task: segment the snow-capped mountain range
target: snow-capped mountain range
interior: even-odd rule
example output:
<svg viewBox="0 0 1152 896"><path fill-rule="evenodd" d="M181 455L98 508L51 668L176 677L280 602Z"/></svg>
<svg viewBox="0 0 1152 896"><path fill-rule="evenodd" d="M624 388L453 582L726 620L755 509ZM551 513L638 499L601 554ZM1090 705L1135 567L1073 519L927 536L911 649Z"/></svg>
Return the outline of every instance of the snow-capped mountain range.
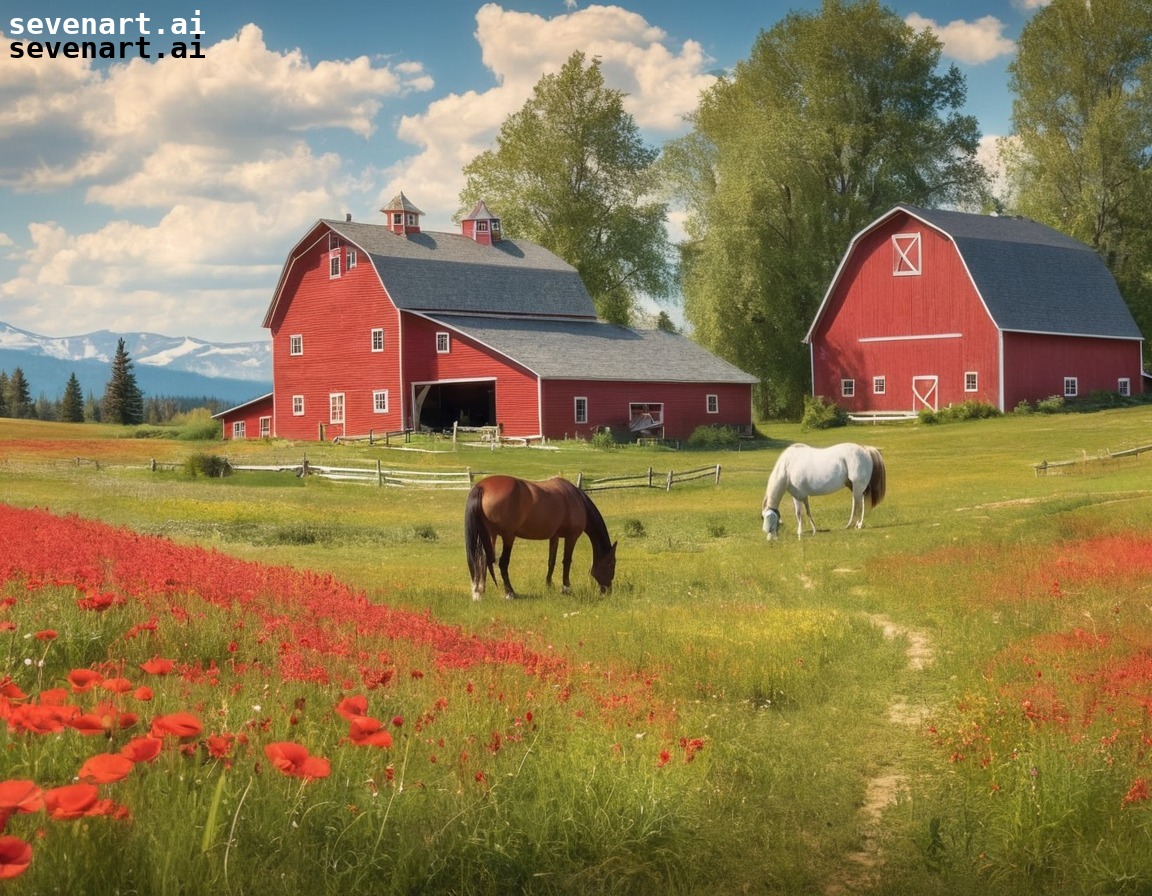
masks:
<svg viewBox="0 0 1152 896"><path fill-rule="evenodd" d="M102 395L120 337L124 339L137 381L145 395L212 397L228 402L244 401L271 390L272 376L271 341L212 343L190 337L175 337L149 333L117 333L104 330L76 336L46 337L0 322L0 369L10 373L17 366L23 370L34 398L42 393L53 399L62 394L69 375L75 373L84 391Z"/></svg>

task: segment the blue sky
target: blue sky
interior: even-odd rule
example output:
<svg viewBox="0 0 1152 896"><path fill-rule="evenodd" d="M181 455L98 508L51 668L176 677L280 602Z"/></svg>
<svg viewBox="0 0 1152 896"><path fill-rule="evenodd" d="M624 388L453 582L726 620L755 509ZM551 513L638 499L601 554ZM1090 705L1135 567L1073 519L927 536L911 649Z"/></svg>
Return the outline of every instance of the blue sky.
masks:
<svg viewBox="0 0 1152 896"><path fill-rule="evenodd" d="M646 0L599 6L572 0L326 2L220 3L215 0L87 0L82 3L4 0L0 13L0 321L52 337L100 330L157 332L220 341L264 339L260 324L287 252L317 218L346 215L369 222L399 189L426 213L425 229L451 230L463 165L488 147L503 118L520 108L543 73L555 71L575 49L601 58L608 83L628 93L627 107L653 146L684 132L683 118L715 76L747 56L756 35L793 11L818 10L819 0L714 0L710 3ZM944 62L958 64L969 82L969 112L977 116L987 143L1010 132L1011 101L1006 73L1021 27L1045 0L897 0L886 4L917 29L932 28L944 43ZM28 56L28 41L135 40L144 37L150 59L135 50L113 62ZM32 21L67 18L130 19L121 35L73 36L29 33ZM171 59L172 19L200 23L202 59Z"/></svg>

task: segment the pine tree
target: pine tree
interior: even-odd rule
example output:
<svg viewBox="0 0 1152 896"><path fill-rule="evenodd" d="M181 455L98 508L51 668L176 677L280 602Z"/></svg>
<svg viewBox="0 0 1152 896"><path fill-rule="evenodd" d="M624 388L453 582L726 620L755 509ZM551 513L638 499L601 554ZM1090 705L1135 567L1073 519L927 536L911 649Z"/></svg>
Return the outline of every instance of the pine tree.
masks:
<svg viewBox="0 0 1152 896"><path fill-rule="evenodd" d="M102 418L104 422L125 425L136 425L143 422L143 395L137 384L132 362L126 348L124 339L120 337L111 368L111 377L106 386L102 404Z"/></svg>
<svg viewBox="0 0 1152 896"><path fill-rule="evenodd" d="M79 382L73 371L66 385L60 409L60 418L63 422L84 423L84 398Z"/></svg>
<svg viewBox="0 0 1152 896"><path fill-rule="evenodd" d="M9 378L6 371L0 370L0 417L4 417L9 416L8 407L8 399L7 399L9 384Z"/></svg>
<svg viewBox="0 0 1152 896"><path fill-rule="evenodd" d="M35 409L33 405L27 380L21 367L15 367L9 379L8 386L8 415L15 418L32 419L36 417Z"/></svg>

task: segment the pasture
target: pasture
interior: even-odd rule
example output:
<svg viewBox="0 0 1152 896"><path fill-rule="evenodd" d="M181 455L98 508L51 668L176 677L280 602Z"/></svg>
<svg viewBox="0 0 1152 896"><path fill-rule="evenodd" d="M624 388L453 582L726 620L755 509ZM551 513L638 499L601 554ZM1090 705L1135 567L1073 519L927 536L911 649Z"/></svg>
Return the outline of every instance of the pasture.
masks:
<svg viewBox="0 0 1152 896"><path fill-rule="evenodd" d="M30 733L11 721L22 700L7 696L0 781L32 780L45 790L70 785L93 754L117 752L159 720L192 713L202 728L157 733L166 749L122 780L99 781L100 797L129 815L56 820L12 810L4 834L33 844L32 864L1 885L15 892L160 893L296 893L941 894L1138 893L1152 891L1152 800L1152 453L1087 463L1038 477L1032 466L1152 443L1152 406L1087 414L1017 416L937 426L901 423L802 433L797 425L765 424L766 440L737 451L679 453L653 447L595 450L584 444L387 456L396 467L577 479L721 463L723 477L673 488L593 492L618 551L614 589L603 596L589 577L589 541L576 545L570 596L544 586L548 543L518 540L510 569L520 598L472 600L463 540L464 491L392 489L265 472L193 478L178 465L195 452L216 452L246 463L375 461L382 447L125 439L113 428L0 421L0 530L10 553L0 564L10 684L34 703L90 700L68 676L78 668L149 687L154 699L134 706L135 726L105 725L102 737ZM842 529L852 500L848 490L810 499L818 534L766 542L759 514L768 474L783 447L797 440L820 446L848 440L880 448L887 468L887 495L859 531ZM158 657L173 659L179 675L147 678L140 666ZM323 757L324 773L308 774L308 757ZM308 756L284 756L286 742L307 748Z"/></svg>

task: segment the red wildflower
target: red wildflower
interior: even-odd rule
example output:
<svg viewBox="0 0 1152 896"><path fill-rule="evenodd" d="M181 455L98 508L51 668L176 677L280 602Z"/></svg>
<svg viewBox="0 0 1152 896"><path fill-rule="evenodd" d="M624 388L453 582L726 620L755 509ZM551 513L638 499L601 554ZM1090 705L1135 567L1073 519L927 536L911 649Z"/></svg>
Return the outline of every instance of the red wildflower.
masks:
<svg viewBox="0 0 1152 896"><path fill-rule="evenodd" d="M13 622L10 620L4 620L0 622L0 631L16 631L18 627L15 622Z"/></svg>
<svg viewBox="0 0 1152 896"><path fill-rule="evenodd" d="M68 690L63 688L54 688L41 691L38 697L38 702L43 705L49 705L62 706L66 704L69 696Z"/></svg>
<svg viewBox="0 0 1152 896"><path fill-rule="evenodd" d="M1132 784L1122 801L1122 805L1129 805L1148 800L1149 796L1148 784L1144 778L1138 778Z"/></svg>
<svg viewBox="0 0 1152 896"><path fill-rule="evenodd" d="M55 640L58 636L58 631L50 629L46 629L36 632L35 635L36 639L44 641L48 641Z"/></svg>
<svg viewBox="0 0 1152 896"><path fill-rule="evenodd" d="M79 783L55 788L45 791L43 795L45 808L53 820L68 820L86 816L97 805L98 791L94 784L86 783Z"/></svg>
<svg viewBox="0 0 1152 896"><path fill-rule="evenodd" d="M159 716L152 721L151 732L152 736L157 737L171 736L186 737L199 735L202 730L201 722L194 716L185 712L178 712L169 715Z"/></svg>
<svg viewBox="0 0 1152 896"><path fill-rule="evenodd" d="M669 763L671 759L671 753L666 749L660 751L657 767L663 767Z"/></svg>
<svg viewBox="0 0 1152 896"><path fill-rule="evenodd" d="M43 798L41 788L31 780L12 779L0 782L0 813L5 817L15 812L28 813L36 812L43 808Z"/></svg>
<svg viewBox="0 0 1152 896"><path fill-rule="evenodd" d="M163 743L162 739L148 735L131 739L119 752L134 762L145 762L154 760L160 753Z"/></svg>
<svg viewBox="0 0 1152 896"><path fill-rule="evenodd" d="M367 699L362 695L355 695L343 699L337 704L336 709L337 713L350 721L367 714Z"/></svg>
<svg viewBox="0 0 1152 896"><path fill-rule="evenodd" d="M75 714L74 708L48 705L21 704L12 708L7 718L9 729L13 731L23 731L40 734L54 733L62 730Z"/></svg>
<svg viewBox="0 0 1152 896"><path fill-rule="evenodd" d="M120 754L97 754L84 762L79 771L78 776L81 781L95 784L110 783L122 780L131 772L134 764L130 757Z"/></svg>
<svg viewBox="0 0 1152 896"><path fill-rule="evenodd" d="M227 758L231 751L235 740L235 736L231 734L218 734L209 736L206 741L206 746L210 756L216 759L222 759Z"/></svg>
<svg viewBox="0 0 1152 896"><path fill-rule="evenodd" d="M27 694L20 689L11 678L6 676L4 679L0 680L0 696L6 697L12 700L20 701L27 699Z"/></svg>
<svg viewBox="0 0 1152 896"><path fill-rule="evenodd" d="M68 726L82 734L87 735L103 734L111 729L110 720L95 713L85 713L74 717L68 721Z"/></svg>
<svg viewBox="0 0 1152 896"><path fill-rule="evenodd" d="M90 669L75 669L70 672L68 676L69 682L74 693L78 693L86 691L98 684L104 679L100 673Z"/></svg>
<svg viewBox="0 0 1152 896"><path fill-rule="evenodd" d="M275 767L287 775L310 779L327 777L330 773L330 762L326 759L311 756L303 745L291 742L275 742L265 746L265 754Z"/></svg>
<svg viewBox="0 0 1152 896"><path fill-rule="evenodd" d="M146 673L156 675L167 675L174 669L174 660L157 657L140 664L140 668Z"/></svg>
<svg viewBox="0 0 1152 896"><path fill-rule="evenodd" d="M26 871L32 859L32 849L30 845L19 838L4 835L0 840L0 879L14 878Z"/></svg>
<svg viewBox="0 0 1152 896"><path fill-rule="evenodd" d="M89 592L86 597L77 599L76 602L78 608L85 610L90 610L99 612L107 609L115 604L122 603L124 601L115 594L111 593Z"/></svg>
<svg viewBox="0 0 1152 896"><path fill-rule="evenodd" d="M350 720L350 729L349 738L355 745L374 746L387 748L392 746L392 738L390 733L379 720L368 716L361 716Z"/></svg>
<svg viewBox="0 0 1152 896"><path fill-rule="evenodd" d="M133 695L136 700L143 702L148 702L152 700L154 696L152 689L146 686L141 686L134 691Z"/></svg>
<svg viewBox="0 0 1152 896"><path fill-rule="evenodd" d="M113 693L120 694L126 693L132 689L133 685L128 679L120 677L105 679L102 683L103 688Z"/></svg>

